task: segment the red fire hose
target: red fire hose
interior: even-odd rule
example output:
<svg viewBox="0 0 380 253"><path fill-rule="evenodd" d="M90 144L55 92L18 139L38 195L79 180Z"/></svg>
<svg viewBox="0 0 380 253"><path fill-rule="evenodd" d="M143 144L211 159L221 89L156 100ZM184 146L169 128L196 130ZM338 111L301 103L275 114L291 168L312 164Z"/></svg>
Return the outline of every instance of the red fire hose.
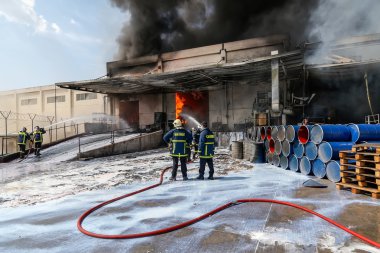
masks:
<svg viewBox="0 0 380 253"><path fill-rule="evenodd" d="M82 224L86 217L98 209L109 204L130 196L140 193L159 186L162 184L163 180L164 173L172 167L167 167L161 172L160 179L159 183L144 188L112 199L97 205L88 210L80 216L77 222L77 226L80 231L85 234L89 236L104 239L131 239L152 236L158 235L171 232L191 225L209 217L221 211L230 207L244 203L253 202L260 202L271 203L293 207L304 211L312 214L332 224L358 238L375 247L380 248L380 243L375 242L364 236L351 230L344 226L329 218L311 210L302 206L293 203L282 201L270 199L261 199L257 198L247 199L240 199L233 202L228 203L213 210L198 217L188 221L169 227L157 230L142 233L132 234L127 234L111 235L94 233L87 230L83 228Z"/></svg>

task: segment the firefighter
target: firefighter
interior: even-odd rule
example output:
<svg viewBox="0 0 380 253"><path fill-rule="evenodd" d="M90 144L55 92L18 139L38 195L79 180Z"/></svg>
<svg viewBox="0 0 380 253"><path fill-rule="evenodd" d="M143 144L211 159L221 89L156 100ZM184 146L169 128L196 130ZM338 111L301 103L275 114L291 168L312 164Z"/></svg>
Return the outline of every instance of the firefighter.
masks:
<svg viewBox="0 0 380 253"><path fill-rule="evenodd" d="M187 168L186 163L188 155L186 148L191 145L192 139L192 135L186 130L182 126L181 120L177 119L173 122L175 129L170 130L163 138L164 141L170 145L170 154L173 159L173 164L172 175L170 179L171 180L175 181L177 173L178 165L179 160L181 164L181 170L184 181L188 180L187 173Z"/></svg>
<svg viewBox="0 0 380 253"><path fill-rule="evenodd" d="M196 127L198 128L194 128L193 126L192 131L193 143L192 143L194 148L193 159L194 161L198 152L200 132L201 132L201 126Z"/></svg>
<svg viewBox="0 0 380 253"><path fill-rule="evenodd" d="M36 126L35 129L36 130L32 133L31 134L33 137L34 146L35 150L35 154L36 156L40 156L41 155L40 152L42 146L43 138L43 134L47 133L46 132L43 128L41 128L38 126Z"/></svg>
<svg viewBox="0 0 380 253"><path fill-rule="evenodd" d="M202 128L199 139L199 152L200 164L199 175L197 179L202 180L204 180L204 175L206 162L209 168L209 175L208 179L210 180L214 180L213 174L214 174L213 158L214 152L215 138L213 133L208 127L208 126L207 122L202 122L201 127Z"/></svg>
<svg viewBox="0 0 380 253"><path fill-rule="evenodd" d="M26 142L31 139L30 135L27 132L27 131L26 127L23 127L18 134L18 144L20 151L20 157L22 160L25 156L26 146Z"/></svg>

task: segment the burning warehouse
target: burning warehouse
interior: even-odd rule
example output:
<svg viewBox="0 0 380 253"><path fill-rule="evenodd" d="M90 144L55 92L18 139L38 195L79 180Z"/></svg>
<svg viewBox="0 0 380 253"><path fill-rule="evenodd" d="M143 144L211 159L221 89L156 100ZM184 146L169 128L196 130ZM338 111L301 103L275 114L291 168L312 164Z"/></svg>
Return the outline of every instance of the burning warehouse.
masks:
<svg viewBox="0 0 380 253"><path fill-rule="evenodd" d="M66 137L66 126L73 118L49 125L50 135L55 132L55 142L43 148L41 157L26 151L26 130L18 134L22 157L2 169L4 193L0 195L0 222L1 226L0 251L24 252L26 248L37 250L46 249L56 252L99 252L358 252L378 252L380 236L379 212L380 184L380 71L380 28L378 21L380 5L377 0L347 1L311 0L243 0L239 1L217 0L110 0L111 4L126 14L127 20L118 38L119 52L114 60L106 63L106 75L96 79L56 83L53 90L46 91L47 103L53 101L55 111L68 107L73 112L90 108L91 117L99 113L99 121L70 125L72 135ZM64 138L58 141L58 124L63 124ZM38 101L23 95L14 95L28 102ZM43 91L38 92L40 100L45 97Z"/></svg>
<svg viewBox="0 0 380 253"><path fill-rule="evenodd" d="M109 94L109 113L124 119L132 126L143 128L156 124L166 126L181 114L193 117L199 121L208 120L213 129L220 131L234 131L243 129L248 125L286 124L300 122L304 116L316 122L334 123L363 122L366 115L378 113L380 107L377 68L380 58L378 42L380 38L377 21L378 6L367 0L360 4L354 1L346 3L292 0L284 1L242 1L238 4L228 1L205 0L183 1L156 1L112 0L112 4L129 15L129 20L122 29L119 39L119 60L107 63L107 75L103 78L81 82L59 83L59 87Z"/></svg>
<svg viewBox="0 0 380 253"><path fill-rule="evenodd" d="M333 41L328 44L316 43L305 44L295 50L289 49L290 38L283 35L276 35L224 43L196 48L140 57L107 63L107 77L81 82L59 83L60 87L109 94L110 113L121 117L136 128L166 127L176 118L182 118L188 122L190 127L197 121L207 120L215 131L241 131L254 125L291 124L299 122L306 116L312 121L322 123L338 123L363 122L366 115L374 114L380 107L379 97L380 89L376 89L377 83L377 70L380 60L376 54L362 54L363 51L379 52L380 34L372 34Z"/></svg>

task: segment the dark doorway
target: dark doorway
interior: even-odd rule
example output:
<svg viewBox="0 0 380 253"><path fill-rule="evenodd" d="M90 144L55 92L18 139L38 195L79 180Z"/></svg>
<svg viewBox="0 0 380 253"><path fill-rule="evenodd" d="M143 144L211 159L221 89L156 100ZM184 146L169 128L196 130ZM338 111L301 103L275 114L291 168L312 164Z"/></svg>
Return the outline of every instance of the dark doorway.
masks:
<svg viewBox="0 0 380 253"><path fill-rule="evenodd" d="M138 129L139 127L139 101L132 101L120 100L119 109L119 117L127 123L129 127L133 128L134 129Z"/></svg>

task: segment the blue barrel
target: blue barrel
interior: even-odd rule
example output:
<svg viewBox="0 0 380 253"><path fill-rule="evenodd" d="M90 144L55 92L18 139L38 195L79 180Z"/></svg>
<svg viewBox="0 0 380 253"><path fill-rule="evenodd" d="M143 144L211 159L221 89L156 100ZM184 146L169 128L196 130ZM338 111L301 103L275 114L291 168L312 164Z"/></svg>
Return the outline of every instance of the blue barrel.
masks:
<svg viewBox="0 0 380 253"><path fill-rule="evenodd" d="M278 128L277 139L281 141L284 141L286 136L284 135L286 135L286 131L285 126L282 125L278 126Z"/></svg>
<svg viewBox="0 0 380 253"><path fill-rule="evenodd" d="M282 145L281 141L277 140L275 141L274 152L275 154L280 155L282 151Z"/></svg>
<svg viewBox="0 0 380 253"><path fill-rule="evenodd" d="M272 164L273 162L273 153L267 152L266 155L266 159L269 164Z"/></svg>
<svg viewBox="0 0 380 253"><path fill-rule="evenodd" d="M302 144L306 144L309 140L310 138L310 134L311 128L314 126L309 125L305 126L304 124L302 127L301 125L299 129L298 130L298 134L297 132L299 142Z"/></svg>
<svg viewBox="0 0 380 253"><path fill-rule="evenodd" d="M326 167L325 163L324 163L319 159L317 159L313 161L312 166L312 170L314 175L319 178L323 178L326 177Z"/></svg>
<svg viewBox="0 0 380 253"><path fill-rule="evenodd" d="M291 144L290 143L288 140L284 140L282 143L282 154L287 157L292 154L293 154L293 145Z"/></svg>
<svg viewBox="0 0 380 253"><path fill-rule="evenodd" d="M299 165L301 173L305 175L309 175L311 173L312 169L311 163L309 159L305 156L303 156L300 160Z"/></svg>
<svg viewBox="0 0 380 253"><path fill-rule="evenodd" d="M264 141L264 145L265 151L269 151L269 140L265 139Z"/></svg>
<svg viewBox="0 0 380 253"><path fill-rule="evenodd" d="M281 166L280 165L280 156L276 154L273 154L273 165L277 167Z"/></svg>
<svg viewBox="0 0 380 253"><path fill-rule="evenodd" d="M289 166L290 170L295 171L293 172L298 172L299 170L299 163L298 158L294 155L290 155L288 159L289 163Z"/></svg>
<svg viewBox="0 0 380 253"><path fill-rule="evenodd" d="M256 140L258 142L266 140L265 139L265 135L264 138L261 138L261 127L257 127Z"/></svg>
<svg viewBox="0 0 380 253"><path fill-rule="evenodd" d="M266 140L266 136L267 138L266 133L266 127L261 127L260 130L260 136L261 140L264 140L262 141Z"/></svg>
<svg viewBox="0 0 380 253"><path fill-rule="evenodd" d="M284 170L288 169L289 162L288 164L288 158L286 156L282 155L280 157L280 164L281 168L285 169Z"/></svg>
<svg viewBox="0 0 380 253"><path fill-rule="evenodd" d="M285 136L286 140L290 142L295 142L293 141L297 140L297 133L299 129L300 126L296 125L288 125L286 128Z"/></svg>
<svg viewBox="0 0 380 253"><path fill-rule="evenodd" d="M316 144L320 144L322 141L341 142L347 142L351 141L351 133L350 129L351 128L346 125L318 125L318 124L313 126L310 132L310 141Z"/></svg>
<svg viewBox="0 0 380 253"><path fill-rule="evenodd" d="M335 161L331 161L327 163L326 168L326 174L328 179L333 182L338 182L341 180L340 171L340 166L339 162Z"/></svg>
<svg viewBox="0 0 380 253"><path fill-rule="evenodd" d="M380 124L349 124L348 126L350 127L352 139L351 140L352 142L371 141L379 141L380 143Z"/></svg>
<svg viewBox="0 0 380 253"><path fill-rule="evenodd" d="M318 149L317 145L312 142L308 142L305 146L305 153L306 157L310 160L315 160L317 157L318 153Z"/></svg>
<svg viewBox="0 0 380 253"><path fill-rule="evenodd" d="M304 152L304 145L300 143L297 140L295 143L294 141L293 147L294 153L297 158L301 158L303 156Z"/></svg>
<svg viewBox="0 0 380 253"><path fill-rule="evenodd" d="M271 139L276 140L277 140L278 128L277 126L272 126L271 129Z"/></svg>
<svg viewBox="0 0 380 253"><path fill-rule="evenodd" d="M269 140L272 138L271 133L272 128L269 126L267 127L266 128L266 138Z"/></svg>
<svg viewBox="0 0 380 253"><path fill-rule="evenodd" d="M323 142L319 145L318 150L318 157L322 162L326 163L330 161L330 160L334 160L339 159L339 152L345 150L351 150L354 143L350 142Z"/></svg>

